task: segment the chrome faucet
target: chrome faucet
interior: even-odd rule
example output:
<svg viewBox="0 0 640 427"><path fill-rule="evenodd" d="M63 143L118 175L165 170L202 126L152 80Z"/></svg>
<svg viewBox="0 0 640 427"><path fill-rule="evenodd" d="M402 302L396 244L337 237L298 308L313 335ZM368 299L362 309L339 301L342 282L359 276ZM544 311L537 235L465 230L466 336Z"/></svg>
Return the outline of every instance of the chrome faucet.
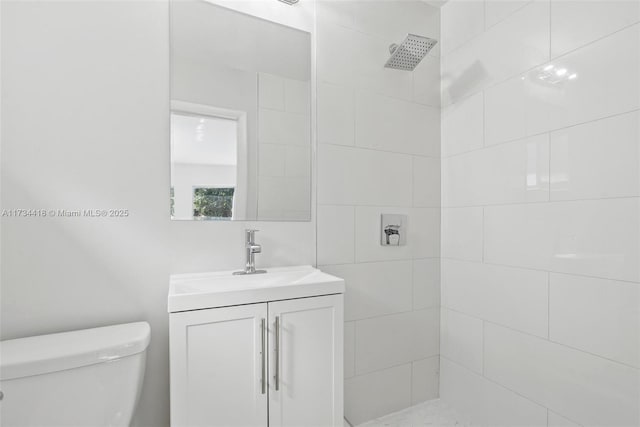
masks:
<svg viewBox="0 0 640 427"><path fill-rule="evenodd" d="M244 271L233 272L234 275L240 275L257 274L266 273L266 270L255 270L255 253L261 253L261 245L255 243L255 232L260 231L253 229L245 229L245 244L246 262Z"/></svg>

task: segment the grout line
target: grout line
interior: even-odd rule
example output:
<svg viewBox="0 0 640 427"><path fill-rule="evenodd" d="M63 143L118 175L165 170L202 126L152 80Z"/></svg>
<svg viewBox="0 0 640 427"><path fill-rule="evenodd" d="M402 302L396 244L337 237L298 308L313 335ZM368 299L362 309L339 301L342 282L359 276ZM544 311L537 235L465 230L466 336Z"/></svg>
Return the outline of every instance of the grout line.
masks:
<svg viewBox="0 0 640 427"><path fill-rule="evenodd" d="M551 184L552 176L552 152L551 133L549 133L546 138L548 162L548 168L547 172L548 176L547 183L547 201L551 202L551 194L552 188Z"/></svg>
<svg viewBox="0 0 640 427"><path fill-rule="evenodd" d="M358 345L357 347L358 335L358 321L353 321L354 326L353 327L353 336L354 334L353 341L353 375L349 378L353 378L357 376L357 351ZM345 377L344 381L348 380Z"/></svg>
<svg viewBox="0 0 640 427"><path fill-rule="evenodd" d="M545 405L530 398L524 395L519 392L512 389L484 375L480 375L476 372L461 364L445 356L441 356L449 362L459 367L472 374L480 377L491 383L492 383L521 397L537 405L547 409Z"/></svg>
<svg viewBox="0 0 640 427"><path fill-rule="evenodd" d="M482 134L482 148L487 147L486 124L486 101L485 92L483 89L481 93L482 99L482 123L483 127Z"/></svg>
<svg viewBox="0 0 640 427"><path fill-rule="evenodd" d="M517 13L525 7L529 5L534 0L529 0L528 2L522 5L516 9L512 11L502 19L498 21L487 27L486 26L486 10L485 13L485 31L495 27L496 26L505 21L515 14Z"/></svg>
<svg viewBox="0 0 640 427"><path fill-rule="evenodd" d="M607 277L593 276L582 274L570 273L559 271L528 267L515 265L495 263L496 262L482 262L464 259L449 257L439 257L443 260L449 260L459 262L464 262L478 264L482 264L507 268L516 269L554 274L566 275L571 276L604 280L612 281L615 282L628 283L636 285L640 285L640 282L631 280L618 279L614 279Z"/></svg>
<svg viewBox="0 0 640 427"><path fill-rule="evenodd" d="M640 198L640 193L639 195L621 196L598 198L563 199L531 201L522 201L480 204L472 205L465 205L443 206L442 209L463 209L476 208L499 207L507 207L522 206L522 207L535 205L554 204L569 203L602 201L619 200L632 200ZM420 208L423 209L436 209L434 208Z"/></svg>
<svg viewBox="0 0 640 427"><path fill-rule="evenodd" d="M482 360L481 371L481 375L484 376L485 371L486 349L485 342L486 342L485 338L486 334L485 330L486 328L486 322L483 318L482 321L482 338L481 336L482 342L482 350L481 354Z"/></svg>
<svg viewBox="0 0 640 427"><path fill-rule="evenodd" d="M358 322L378 319L386 317L396 316L426 311L430 311L439 310L441 306L434 305L429 306L416 309L411 308L411 309L394 312L387 313L383 313L371 316L364 317L360 317L356 319L350 319L344 321L346 322Z"/></svg>
<svg viewBox="0 0 640 427"><path fill-rule="evenodd" d="M551 343L571 350L590 355L591 356L600 359L638 371L640 374L640 367L638 367L616 360L579 348L560 342L548 339L513 327L480 317L449 307L444 307L447 310L483 321L487 324L503 328L511 331L517 333L543 341ZM483 337L483 343L484 341L484 335Z"/></svg>
<svg viewBox="0 0 640 427"><path fill-rule="evenodd" d="M320 266L325 267L339 266L350 265L357 265L378 264L382 264L403 263L415 261L426 260L437 260L441 257L422 257L420 258L412 258L392 259L388 259L377 261L368 261L341 263L336 263L320 264Z"/></svg>
<svg viewBox="0 0 640 427"><path fill-rule="evenodd" d="M553 1L549 0L549 46L548 55L549 61L551 60L552 48L552 37L553 33L552 26L552 5Z"/></svg>
<svg viewBox="0 0 640 427"><path fill-rule="evenodd" d="M551 298L550 289L551 273L548 272L547 275L547 339L551 341L550 332L550 304Z"/></svg>
<svg viewBox="0 0 640 427"><path fill-rule="evenodd" d="M482 215L481 234L481 238L482 248L481 247L482 254L481 252L482 263L484 263L485 259L485 248L486 244L485 233L485 207L482 207Z"/></svg>
<svg viewBox="0 0 640 427"><path fill-rule="evenodd" d="M355 145L350 145L331 143L324 142L320 142L319 145L335 147L341 147L351 149L355 149L371 151L382 153L388 153L406 156L410 156L440 160L441 160L441 156L419 154L415 153L401 152L397 151L385 150L374 148Z"/></svg>
<svg viewBox="0 0 640 427"><path fill-rule="evenodd" d="M640 108L634 108L634 109L621 112L600 117L594 119L576 123L557 128L553 128L542 132L515 138L491 144L478 148L471 149L463 152L442 156L442 159L447 159L464 155L466 154L480 151L484 149L489 149L511 143L519 142L539 136L550 134L576 127L614 118L628 114L639 112ZM424 157L431 157L429 156L421 156Z"/></svg>
<svg viewBox="0 0 640 427"><path fill-rule="evenodd" d="M360 204L354 205L353 203L349 204L333 203L319 203L320 206L333 207L340 207L369 208L392 209L402 209L406 210L419 209L430 209L437 210L441 208L438 206L424 206L414 207L406 205L392 205L370 204Z"/></svg>
<svg viewBox="0 0 640 427"><path fill-rule="evenodd" d="M485 91L493 88L515 78L529 73L544 64L561 58L593 44L603 40L620 32L628 29L636 25L640 25L640 21L635 23L628 25L613 32L566 52L564 52L555 57L549 56L548 60L538 63L535 65L517 73L509 75L501 80L492 83L481 89ZM458 103L474 95L478 94L481 90L478 90L462 97L455 102L451 103L442 103L441 108L445 109L450 106ZM441 63L445 61L441 61Z"/></svg>
<svg viewBox="0 0 640 427"><path fill-rule="evenodd" d="M573 53L579 50L596 43L614 35L621 32L631 28L636 25L640 25L640 20L633 23L620 28L597 39L591 41L565 52L563 52L553 58L550 54L550 61L558 59Z"/></svg>
<svg viewBox="0 0 640 427"><path fill-rule="evenodd" d="M357 259L356 251L357 243L356 245L357 239L357 231L356 210L356 206L352 205L353 211L353 262L348 264L355 264Z"/></svg>
<svg viewBox="0 0 640 427"><path fill-rule="evenodd" d="M617 200L627 200L640 199L640 195L632 195L630 196L620 196L601 198L590 198L554 200L544 201L522 201L502 203L467 205L443 206L442 207L434 206L415 207L399 206L392 206L364 204L352 205L354 204L321 203L317 206L330 207L345 207L364 208L393 209L415 210L420 209L442 210L453 209L475 208L498 207L529 206L533 205L552 204L586 202ZM435 258L433 257L422 257L425 258ZM300 223L305 221L296 221ZM271 222L269 221L261 221L264 222Z"/></svg>
<svg viewBox="0 0 640 427"><path fill-rule="evenodd" d="M347 379L351 379L361 377L371 374L380 373L380 372L408 365L412 365L410 367L411 370L414 360L410 360L406 362L402 362L385 367L357 374L357 373ZM433 355L418 359L414 361L419 361L437 357L440 357L440 354Z"/></svg>
<svg viewBox="0 0 640 427"><path fill-rule="evenodd" d="M547 410L547 413L550 409L543 404L533 399L498 382L497 381L483 375L482 378L496 385L517 395ZM444 356L441 356L445 359L451 363L468 372L477 376L479 375L472 370L459 363ZM578 426L582 426L583 425L568 417L563 414L557 413Z"/></svg>

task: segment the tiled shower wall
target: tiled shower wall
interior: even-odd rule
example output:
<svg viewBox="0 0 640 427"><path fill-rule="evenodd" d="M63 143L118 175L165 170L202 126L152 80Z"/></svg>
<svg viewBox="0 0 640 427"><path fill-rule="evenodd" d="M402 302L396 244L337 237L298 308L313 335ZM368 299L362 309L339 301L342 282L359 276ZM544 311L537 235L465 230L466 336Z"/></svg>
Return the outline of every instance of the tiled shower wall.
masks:
<svg viewBox="0 0 640 427"><path fill-rule="evenodd" d="M385 1L319 1L317 5L318 185L317 261L321 269L345 278L348 287L345 296L345 406L346 418L354 425L438 395L439 337L440 161L440 67L437 49L424 59L414 73L384 68L390 43L400 43L409 32L439 39L439 10L420 1L393 2ZM380 242L380 213L408 214L409 227L406 247L381 247Z"/></svg>
<svg viewBox="0 0 640 427"><path fill-rule="evenodd" d="M442 7L442 76L443 80L442 141L442 266L441 397L474 422L486 425L519 426L558 426L581 425L640 426L640 198L640 126L639 121L640 91L640 21L638 0L618 1L450 1Z"/></svg>

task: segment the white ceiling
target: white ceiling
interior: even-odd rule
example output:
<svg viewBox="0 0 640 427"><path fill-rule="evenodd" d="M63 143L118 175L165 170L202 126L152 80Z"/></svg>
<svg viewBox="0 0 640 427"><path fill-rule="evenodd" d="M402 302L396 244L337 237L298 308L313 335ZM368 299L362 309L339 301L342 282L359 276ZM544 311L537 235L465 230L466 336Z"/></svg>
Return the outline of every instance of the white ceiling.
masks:
<svg viewBox="0 0 640 427"><path fill-rule="evenodd" d="M210 165L237 165L237 122L233 120L211 117L203 117L171 113L171 157L173 163L203 164Z"/></svg>

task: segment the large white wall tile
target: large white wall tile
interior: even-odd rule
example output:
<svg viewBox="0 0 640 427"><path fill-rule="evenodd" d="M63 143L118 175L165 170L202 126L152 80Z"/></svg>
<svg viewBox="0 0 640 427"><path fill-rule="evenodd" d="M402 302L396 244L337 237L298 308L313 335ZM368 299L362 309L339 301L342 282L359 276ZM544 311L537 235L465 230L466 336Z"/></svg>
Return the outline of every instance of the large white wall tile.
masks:
<svg viewBox="0 0 640 427"><path fill-rule="evenodd" d="M361 320L356 322L356 374L358 375L425 358L439 354L439 308L428 309Z"/></svg>
<svg viewBox="0 0 640 427"><path fill-rule="evenodd" d="M482 261L483 257L483 208L473 207L466 207L464 208L446 208L442 209L442 245L441 247L442 257L473 261Z"/></svg>
<svg viewBox="0 0 640 427"><path fill-rule="evenodd" d="M640 112L633 112L564 129L551 133L550 138L551 164L551 200L640 196Z"/></svg>
<svg viewBox="0 0 640 427"><path fill-rule="evenodd" d="M354 38L354 56L352 59L354 66L354 83L356 87L366 91L379 94L396 99L400 99L408 101L412 99L412 74L384 67L385 64L389 57L388 47L390 43L388 39L366 35L360 32L356 32L352 35Z"/></svg>
<svg viewBox="0 0 640 427"><path fill-rule="evenodd" d="M285 111L299 114L308 115L310 114L311 95L310 82L306 81L300 81L292 79L284 79Z"/></svg>
<svg viewBox="0 0 640 427"><path fill-rule="evenodd" d="M442 116L442 156L448 156L480 148L484 145L483 100L483 94L480 93L443 109Z"/></svg>
<svg viewBox="0 0 640 427"><path fill-rule="evenodd" d="M319 205L317 209L318 213L317 228L317 261L319 265L352 263L354 260L355 246L355 239L354 208L350 206L341 206Z"/></svg>
<svg viewBox="0 0 640 427"><path fill-rule="evenodd" d="M355 4L353 26L361 32L383 38L388 41L401 42L408 32L438 39L440 30L440 12L438 8L429 5L422 1L410 0L403 3L401 8L394 2L371 0L351 2Z"/></svg>
<svg viewBox="0 0 640 427"><path fill-rule="evenodd" d="M523 426L521 427L545 426L547 419L547 410L543 407L447 359L442 356L440 366L440 396L443 401L456 409L471 422L475 425L510 427Z"/></svg>
<svg viewBox="0 0 640 427"><path fill-rule="evenodd" d="M443 356L477 373L482 374L483 366L482 358L483 348L483 321L477 318L446 309L441 309L441 346L440 351Z"/></svg>
<svg viewBox="0 0 640 427"><path fill-rule="evenodd" d="M485 0L485 28L488 28L507 18L512 14L533 0Z"/></svg>
<svg viewBox="0 0 640 427"><path fill-rule="evenodd" d="M418 258L439 257L440 233L440 213L438 208L415 208L371 207L356 207L356 228L355 232L356 252L356 262L366 262ZM406 230L407 238L405 246L381 246L380 226L382 214L400 214L407 215L408 226Z"/></svg>
<svg viewBox="0 0 640 427"><path fill-rule="evenodd" d="M412 248L414 241L411 231L415 218L410 217L408 208L363 207L357 207L355 217L356 230L355 228L356 262L367 262L391 260L412 259ZM381 246L381 216L383 213L390 214L400 214L407 215L408 226L407 243L405 246Z"/></svg>
<svg viewBox="0 0 640 427"><path fill-rule="evenodd" d="M456 102L487 87L535 67L549 59L549 0L537 0L530 3L481 35L442 58L442 101L444 105Z"/></svg>
<svg viewBox="0 0 640 427"><path fill-rule="evenodd" d="M356 3L351 1L315 1L316 11L316 19L319 27L322 28L327 24L331 24L349 28L354 28L354 16L356 12Z"/></svg>
<svg viewBox="0 0 640 427"><path fill-rule="evenodd" d="M300 114L260 108L259 113L258 140L262 143L284 144L288 145L309 146L311 137L309 129L309 116Z"/></svg>
<svg viewBox="0 0 640 427"><path fill-rule="evenodd" d="M346 320L362 319L400 312L412 311L412 261L402 261L324 266L322 270L345 279L346 286L344 315Z"/></svg>
<svg viewBox="0 0 640 427"><path fill-rule="evenodd" d="M640 73L640 23L572 52L536 69L492 87L485 91L485 136L487 144L511 140L637 109L640 105L640 81L637 77ZM547 66L554 67L552 71L567 70L565 76L576 75L572 80L566 79L557 83L541 80Z"/></svg>
<svg viewBox="0 0 640 427"><path fill-rule="evenodd" d="M334 85L325 83L319 83L317 90L317 110L318 142L322 143L344 145L354 145L355 125L354 126L355 114L354 90L347 86Z"/></svg>
<svg viewBox="0 0 640 427"><path fill-rule="evenodd" d="M551 273L550 278L550 290L549 311L550 321L549 338L553 341L596 354L640 369L640 283L623 282Z"/></svg>
<svg viewBox="0 0 640 427"><path fill-rule="evenodd" d="M482 62L488 73L490 82L497 82L522 72L549 59L549 20L550 10L549 0L534 0L511 15L506 19L489 29L482 38L483 46L476 46L482 53Z"/></svg>
<svg viewBox="0 0 640 427"><path fill-rule="evenodd" d="M345 417L351 425L357 425L380 416L408 407L411 403L411 363L351 378L345 380Z"/></svg>
<svg viewBox="0 0 640 427"><path fill-rule="evenodd" d="M636 369L538 338L492 324L485 324L485 376L520 394L544 405L554 411L564 414L586 426L631 426L640 424L640 371Z"/></svg>
<svg viewBox="0 0 640 427"><path fill-rule="evenodd" d="M356 94L356 108L355 137L357 146L394 152L440 157L440 110L436 108L361 91Z"/></svg>
<svg viewBox="0 0 640 427"><path fill-rule="evenodd" d="M441 104L440 100L441 92L440 65L440 58L435 56L427 55L415 69L412 74L413 76L413 101L419 103L439 108Z"/></svg>
<svg viewBox="0 0 640 427"><path fill-rule="evenodd" d="M587 44L637 22L640 22L640 2L633 0L596 0L586 1L552 0L551 17L551 50L552 58Z"/></svg>
<svg viewBox="0 0 640 427"><path fill-rule="evenodd" d="M431 308L440 306L440 258L429 258L427 259L417 259L413 260L413 309Z"/></svg>
<svg viewBox="0 0 640 427"><path fill-rule="evenodd" d="M413 208L409 210L409 233L407 238L411 240L412 257L415 259L438 257L440 254L440 221L441 217L439 208Z"/></svg>
<svg viewBox="0 0 640 427"><path fill-rule="evenodd" d="M640 207L640 198L626 199L610 199L586 201L558 202L539 204L486 207L484 223L484 255L485 262L621 280L640 281L640 270L638 266L640 251L638 242ZM443 239L443 246L447 239L446 234Z"/></svg>
<svg viewBox="0 0 640 427"><path fill-rule="evenodd" d="M547 134L533 137L442 159L443 206L463 206L542 201L549 201L549 139Z"/></svg>
<svg viewBox="0 0 640 427"><path fill-rule="evenodd" d="M413 156L413 207L440 207L441 169L440 166L441 160L438 158Z"/></svg>
<svg viewBox="0 0 640 427"><path fill-rule="evenodd" d="M548 276L546 272L507 267L471 262L442 259L442 306L456 310L477 317L546 338L548 334Z"/></svg>
<svg viewBox="0 0 640 427"><path fill-rule="evenodd" d="M316 61L318 82L327 82L349 86L354 84L355 74L355 66L353 58L355 57L355 39L357 32L324 19L319 19L317 25L317 37L316 41L317 57ZM320 3L330 3L328 2L317 2Z"/></svg>
<svg viewBox="0 0 640 427"><path fill-rule="evenodd" d="M454 49L472 38L481 34L484 29L484 2L480 1L466 0L450 0L441 7L441 22L442 54L445 55Z"/></svg>
<svg viewBox="0 0 640 427"><path fill-rule="evenodd" d="M318 148L318 204L327 204L373 205L390 206L410 206L412 201L412 161L411 156L364 149L320 144Z"/></svg>
<svg viewBox="0 0 640 427"><path fill-rule="evenodd" d="M285 157L285 173L287 177L296 177L300 178L304 177L308 178L311 174L311 151L310 147L302 147L286 146Z"/></svg>
<svg viewBox="0 0 640 427"><path fill-rule="evenodd" d="M260 164L259 176L269 176L273 177L278 176L285 176L285 168L287 145L271 144L264 143L259 145L259 166Z"/></svg>
<svg viewBox="0 0 640 427"><path fill-rule="evenodd" d="M412 362L412 383L411 404L417 404L424 401L438 398L439 394L439 356L436 356Z"/></svg>
<svg viewBox="0 0 640 427"><path fill-rule="evenodd" d="M284 78L274 75L266 73L258 73L258 103L259 107L279 110L284 112L285 108L285 87Z"/></svg>

